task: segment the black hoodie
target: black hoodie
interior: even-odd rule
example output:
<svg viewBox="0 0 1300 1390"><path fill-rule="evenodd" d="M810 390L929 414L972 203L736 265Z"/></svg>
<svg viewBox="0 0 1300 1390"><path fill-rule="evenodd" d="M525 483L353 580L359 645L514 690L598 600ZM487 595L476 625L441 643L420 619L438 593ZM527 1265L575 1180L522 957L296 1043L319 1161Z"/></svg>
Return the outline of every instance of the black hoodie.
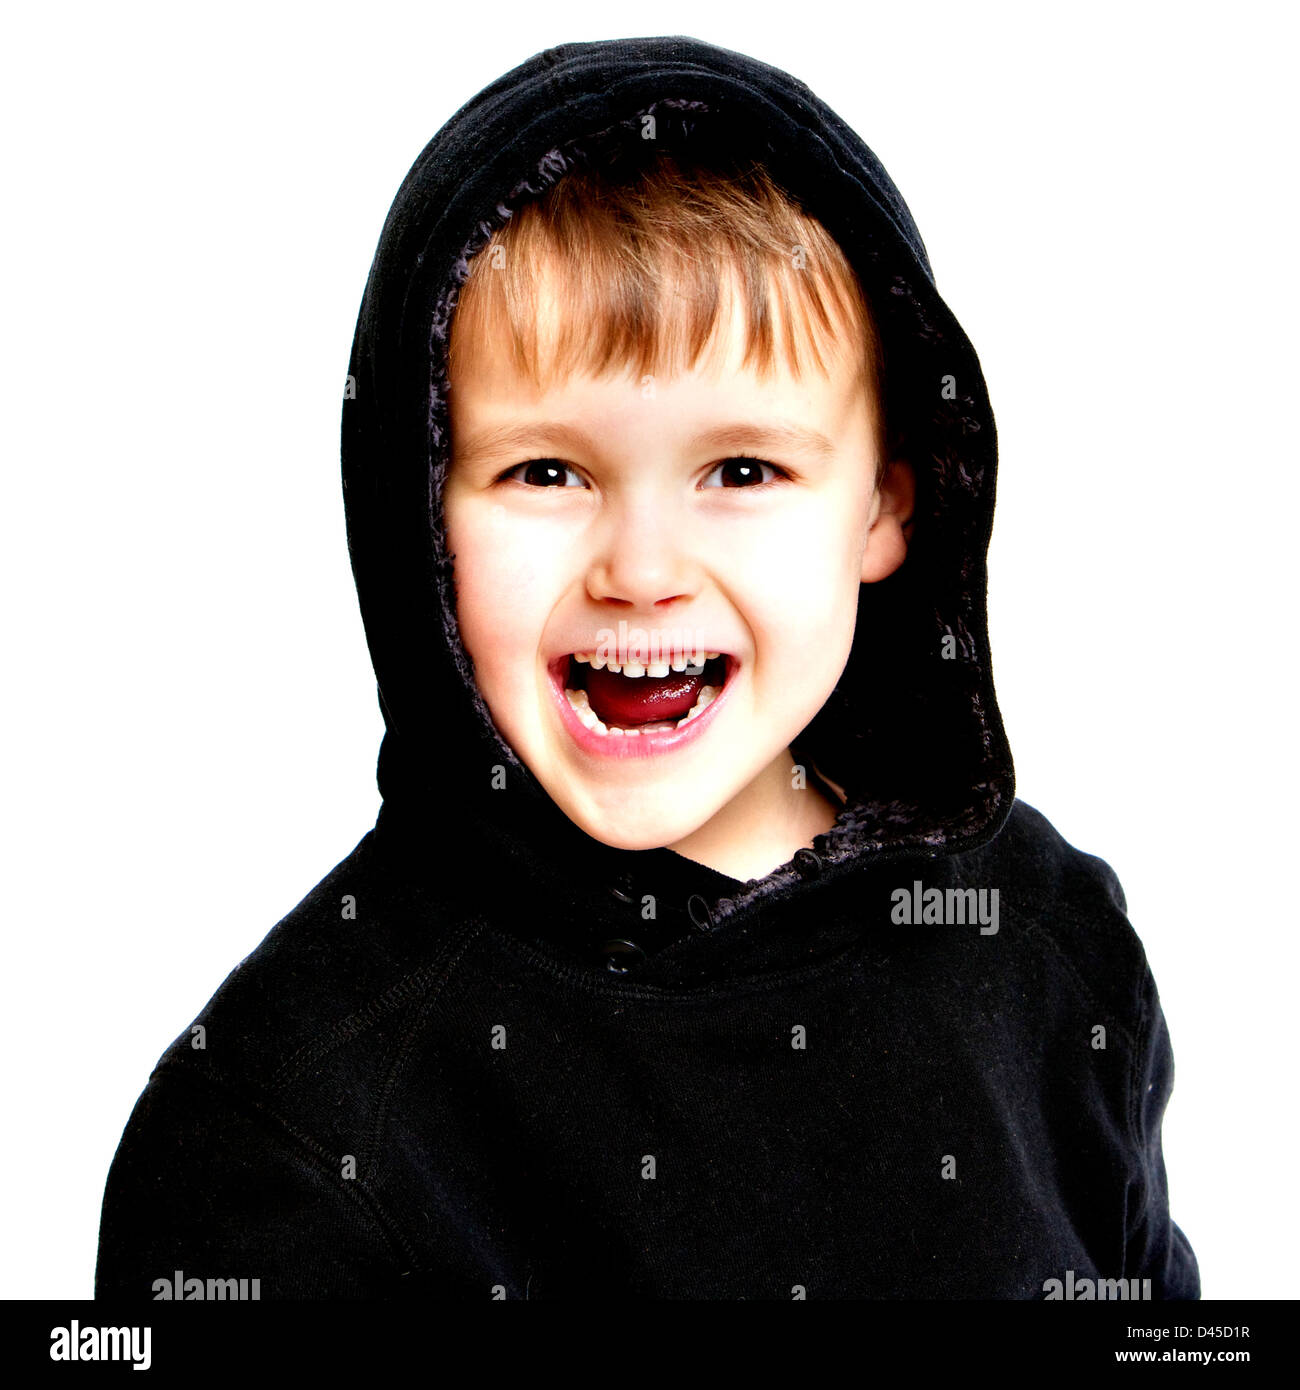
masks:
<svg viewBox="0 0 1300 1390"><path fill-rule="evenodd" d="M212 1297L207 1280L255 1279L260 1297L994 1298L1200 1296L1196 1258L1169 1213L1160 1131L1174 1066L1157 992L1114 874L1019 801L992 681L984 602L997 453L993 417L974 349L935 289L923 242L899 193L863 141L798 80L737 52L677 37L566 44L536 55L473 98L430 142L401 186L384 227L357 322L343 410L343 478L350 551L385 720L378 824L227 979L196 1021L162 1056L130 1118L106 1183L95 1295ZM448 449L446 343L467 262L514 209L638 133L648 112L662 147L754 156L840 242L866 289L883 336L886 399L918 478L915 530L904 565L886 581L862 586L855 646L835 692L798 744L848 795L834 827L774 872L743 884L665 848L635 852L605 847L567 820L494 727L458 633L441 504Z"/></svg>

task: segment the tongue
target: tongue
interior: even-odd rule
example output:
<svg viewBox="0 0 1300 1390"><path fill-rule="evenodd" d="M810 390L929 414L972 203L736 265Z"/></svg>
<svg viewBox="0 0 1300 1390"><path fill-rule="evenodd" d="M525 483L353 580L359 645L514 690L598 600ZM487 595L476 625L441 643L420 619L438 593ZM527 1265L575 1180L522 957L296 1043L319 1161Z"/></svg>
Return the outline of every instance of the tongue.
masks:
<svg viewBox="0 0 1300 1390"><path fill-rule="evenodd" d="M673 673L666 677L628 677L608 671L591 669L587 672L586 687L591 708L604 723L628 726L662 720L677 720L689 712L696 702L705 683L704 676Z"/></svg>

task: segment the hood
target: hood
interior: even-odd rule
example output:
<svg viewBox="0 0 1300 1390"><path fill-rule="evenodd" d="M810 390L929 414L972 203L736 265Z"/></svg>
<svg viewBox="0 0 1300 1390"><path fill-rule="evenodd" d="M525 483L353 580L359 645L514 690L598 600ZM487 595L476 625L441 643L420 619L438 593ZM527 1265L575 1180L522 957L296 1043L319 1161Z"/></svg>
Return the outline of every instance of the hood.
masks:
<svg viewBox="0 0 1300 1390"><path fill-rule="evenodd" d="M882 340L886 405L917 478L916 512L908 557L889 579L861 586L855 644L842 679L797 746L849 796L835 826L790 864L744 886L717 874L702 879L726 896L706 893L714 923L816 871L841 874L865 858L881 864L904 855L940 856L972 848L993 837L1011 811L1014 772L994 693L986 621L986 556L994 504L997 436L976 352L938 293L921 236L896 187L865 143L799 80L745 55L682 36L563 44L528 59L464 105L424 148L399 190L384 225L358 316L343 410L342 467L349 548L385 724L378 774L383 804L376 833L414 875L445 879L458 873L460 837L470 836L501 869L597 885L681 867L672 850L621 851L602 846L567 820L494 727L457 630L451 558L445 545L441 500L449 446L446 357L451 319L470 259L510 214L651 113L660 143L716 141L731 154L751 155L839 241L867 292ZM494 767L506 768L505 790L492 788Z"/></svg>

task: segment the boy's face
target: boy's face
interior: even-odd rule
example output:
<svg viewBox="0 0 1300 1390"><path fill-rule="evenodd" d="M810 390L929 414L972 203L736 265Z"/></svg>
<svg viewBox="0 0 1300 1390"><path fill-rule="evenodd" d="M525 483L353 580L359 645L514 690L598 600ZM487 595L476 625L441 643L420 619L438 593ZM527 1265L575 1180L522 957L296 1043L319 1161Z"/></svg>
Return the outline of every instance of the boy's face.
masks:
<svg viewBox="0 0 1300 1390"><path fill-rule="evenodd" d="M833 820L833 810L792 772L789 745L820 710L844 669L853 642L859 584L884 578L903 561L911 502L911 471L895 464L876 489L877 452L872 403L856 379L859 362L846 351L828 377L809 369L801 380L782 367L765 379L739 365L744 342L735 315L718 323L718 358L674 377L573 376L542 394L490 345L460 342L449 398L453 447L445 494L445 516L454 563L459 627L481 692L501 733L567 817L596 839L627 850L669 846L744 878L766 873ZM594 670L573 655L595 653L628 665L628 646L664 655L668 676ZM671 668L692 650L720 654L699 675ZM822 435L823 448L767 433L782 427ZM752 859L736 842L753 842Z"/></svg>

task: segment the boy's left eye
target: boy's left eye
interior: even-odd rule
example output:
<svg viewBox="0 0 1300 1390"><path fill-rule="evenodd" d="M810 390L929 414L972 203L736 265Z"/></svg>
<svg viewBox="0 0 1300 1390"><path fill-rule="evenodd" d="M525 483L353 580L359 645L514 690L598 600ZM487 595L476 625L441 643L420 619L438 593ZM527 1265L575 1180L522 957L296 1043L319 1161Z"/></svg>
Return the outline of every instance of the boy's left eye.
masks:
<svg viewBox="0 0 1300 1390"><path fill-rule="evenodd" d="M712 468L701 486L706 487L757 487L788 476L774 465L750 456L735 456L719 463Z"/></svg>

